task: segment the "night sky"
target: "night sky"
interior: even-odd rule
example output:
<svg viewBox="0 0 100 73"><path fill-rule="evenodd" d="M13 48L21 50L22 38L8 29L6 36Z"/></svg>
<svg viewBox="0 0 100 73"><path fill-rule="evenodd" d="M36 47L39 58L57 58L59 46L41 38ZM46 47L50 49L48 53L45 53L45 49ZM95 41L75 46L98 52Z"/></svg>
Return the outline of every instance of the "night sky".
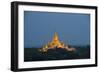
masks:
<svg viewBox="0 0 100 73"><path fill-rule="evenodd" d="M24 48L40 47L44 45L49 41L52 41L55 31L58 34L59 38L59 40L65 42L66 44L75 45L88 45L90 42L90 15L88 14L71 13L64 13L48 12L40 12L28 11L24 11Z"/></svg>

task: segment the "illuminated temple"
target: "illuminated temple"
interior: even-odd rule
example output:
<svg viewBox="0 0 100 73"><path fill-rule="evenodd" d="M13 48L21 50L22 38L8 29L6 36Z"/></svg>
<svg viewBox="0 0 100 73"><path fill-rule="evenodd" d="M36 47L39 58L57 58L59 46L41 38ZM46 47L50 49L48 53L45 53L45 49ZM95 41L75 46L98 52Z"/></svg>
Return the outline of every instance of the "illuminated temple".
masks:
<svg viewBox="0 0 100 73"><path fill-rule="evenodd" d="M47 44L44 45L42 49L39 49L39 51L46 52L49 50L47 49L55 49L59 48L60 49L64 49L68 51L75 51L75 48L69 48L68 45L67 46L64 42L60 42L59 37L58 39L58 35L59 34L55 33L52 41L47 43Z"/></svg>

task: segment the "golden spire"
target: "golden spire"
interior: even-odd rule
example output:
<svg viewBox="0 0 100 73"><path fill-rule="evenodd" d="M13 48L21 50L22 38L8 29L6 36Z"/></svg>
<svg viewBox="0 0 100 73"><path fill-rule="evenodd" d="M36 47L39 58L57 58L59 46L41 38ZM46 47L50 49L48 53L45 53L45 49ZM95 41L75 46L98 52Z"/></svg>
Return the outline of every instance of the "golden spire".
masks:
<svg viewBox="0 0 100 73"><path fill-rule="evenodd" d="M55 32L53 40L54 41L56 42L59 41L58 34Z"/></svg>

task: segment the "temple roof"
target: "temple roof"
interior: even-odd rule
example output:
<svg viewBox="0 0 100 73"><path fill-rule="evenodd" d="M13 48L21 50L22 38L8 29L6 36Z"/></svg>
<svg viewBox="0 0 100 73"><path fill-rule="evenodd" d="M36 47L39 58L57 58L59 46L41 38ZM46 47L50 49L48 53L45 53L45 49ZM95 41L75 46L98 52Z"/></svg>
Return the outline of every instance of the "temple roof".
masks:
<svg viewBox="0 0 100 73"><path fill-rule="evenodd" d="M59 41L58 34L55 32L54 36L53 41Z"/></svg>

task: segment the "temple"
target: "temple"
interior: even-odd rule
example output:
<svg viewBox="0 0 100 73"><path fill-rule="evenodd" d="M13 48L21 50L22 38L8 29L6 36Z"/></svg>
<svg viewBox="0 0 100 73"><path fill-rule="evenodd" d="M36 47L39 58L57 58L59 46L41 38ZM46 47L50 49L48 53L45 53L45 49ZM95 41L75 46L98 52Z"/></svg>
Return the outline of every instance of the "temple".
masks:
<svg viewBox="0 0 100 73"><path fill-rule="evenodd" d="M51 43L47 44L49 45L49 48L64 48L64 43L59 41L58 34L56 33L55 32L54 37Z"/></svg>
<svg viewBox="0 0 100 73"><path fill-rule="evenodd" d="M39 51L46 52L49 50L47 49L56 49L57 48L62 49L66 49L68 51L74 51L76 49L74 48L69 48L68 45L65 45L64 42L60 42L59 38L57 33L55 33L52 41L47 43L48 44L44 45L42 49L39 49Z"/></svg>

